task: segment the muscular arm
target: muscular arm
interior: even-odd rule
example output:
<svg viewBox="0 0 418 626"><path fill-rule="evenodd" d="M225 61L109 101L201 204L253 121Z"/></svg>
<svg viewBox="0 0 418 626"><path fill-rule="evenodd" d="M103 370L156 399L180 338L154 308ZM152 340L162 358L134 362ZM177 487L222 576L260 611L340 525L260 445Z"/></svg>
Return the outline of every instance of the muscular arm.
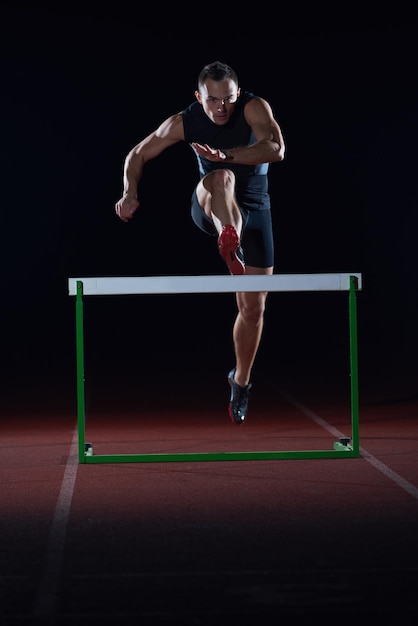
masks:
<svg viewBox="0 0 418 626"><path fill-rule="evenodd" d="M284 141L280 127L274 117L270 105L263 99L259 98L251 100L246 106L244 113L247 121L252 129L257 141L248 147L236 148L228 150L227 155L231 157L239 163L248 164L257 164L261 163L282 161L284 159L285 149Z"/></svg>
<svg viewBox="0 0 418 626"><path fill-rule="evenodd" d="M246 105L244 113L246 120L252 129L257 141L252 145L228 149L224 152L218 149L214 149L207 145L193 144L198 153L212 161L232 161L238 164L253 165L264 163L277 162L284 160L285 146L280 126L274 118L270 105L264 99L258 98L249 101Z"/></svg>
<svg viewBox="0 0 418 626"><path fill-rule="evenodd" d="M164 121L158 128L130 150L124 161L123 180L123 195L119 201L115 204L115 210L118 216L124 221L130 220L139 206L137 195L138 187L146 162L157 157L166 149L170 146L180 141L184 140L184 133L182 117L182 113L177 113Z"/></svg>

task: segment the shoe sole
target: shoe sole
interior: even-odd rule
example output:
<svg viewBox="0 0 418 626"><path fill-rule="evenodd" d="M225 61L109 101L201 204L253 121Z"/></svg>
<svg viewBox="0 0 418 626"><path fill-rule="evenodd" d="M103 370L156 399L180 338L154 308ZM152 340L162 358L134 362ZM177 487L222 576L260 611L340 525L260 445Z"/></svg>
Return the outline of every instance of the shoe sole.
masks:
<svg viewBox="0 0 418 626"><path fill-rule="evenodd" d="M224 230L221 233L218 240L218 246L219 252L228 267L229 270L232 275L241 275L245 273L245 266L239 258L236 253L240 245L240 241L235 228L231 227L227 229L224 226Z"/></svg>

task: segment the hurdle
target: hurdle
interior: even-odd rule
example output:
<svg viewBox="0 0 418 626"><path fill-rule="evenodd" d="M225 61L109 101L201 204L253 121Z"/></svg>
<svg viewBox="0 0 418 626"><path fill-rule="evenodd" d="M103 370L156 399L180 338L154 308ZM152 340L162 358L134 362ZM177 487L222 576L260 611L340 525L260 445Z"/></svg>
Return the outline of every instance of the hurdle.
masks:
<svg viewBox="0 0 418 626"><path fill-rule="evenodd" d="M78 456L79 463L92 464L101 463L168 462L276 460L282 459L351 458L360 457L359 430L358 351L357 324L357 291L362 290L362 273L345 273L249 275L236 276L224 275L178 276L97 277L68 278L68 294L75 297L76 319L76 353ZM279 292L348 291L348 304L351 434L339 438L330 449L308 450L284 450L212 452L177 452L173 453L161 452L156 453L94 454L93 443L85 441L86 419L84 353L84 314L83 309L85 296L116 295L185 294L256 292L260 291Z"/></svg>

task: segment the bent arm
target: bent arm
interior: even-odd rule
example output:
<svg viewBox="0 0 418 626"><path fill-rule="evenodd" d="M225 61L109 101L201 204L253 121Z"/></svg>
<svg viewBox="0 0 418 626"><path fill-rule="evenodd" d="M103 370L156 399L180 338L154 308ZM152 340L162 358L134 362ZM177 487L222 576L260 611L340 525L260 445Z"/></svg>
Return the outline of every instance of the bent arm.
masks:
<svg viewBox="0 0 418 626"><path fill-rule="evenodd" d="M280 162L284 159L285 151L285 145L281 129L278 123L275 119L270 105L263 98L256 98L247 103L245 110L245 118L252 129L257 141L253 144L246 146L229 149L225 152L226 160L235 162L241 164L254 165L264 163Z"/></svg>
<svg viewBox="0 0 418 626"><path fill-rule="evenodd" d="M123 196L137 199L137 190L146 162L157 157L166 149L170 146L180 141L184 140L184 132L181 112L168 118L152 133L131 149L125 159L123 174Z"/></svg>

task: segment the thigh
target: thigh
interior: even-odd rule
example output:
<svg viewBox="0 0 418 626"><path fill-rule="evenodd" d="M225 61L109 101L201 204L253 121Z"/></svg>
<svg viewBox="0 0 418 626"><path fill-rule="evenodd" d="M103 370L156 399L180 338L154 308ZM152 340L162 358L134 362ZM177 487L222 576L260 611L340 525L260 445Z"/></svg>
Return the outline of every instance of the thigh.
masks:
<svg viewBox="0 0 418 626"><path fill-rule="evenodd" d="M191 202L191 215L194 222L201 230L208 234L215 236L217 232L213 222L206 214L202 206L200 205L197 194L196 188L192 195Z"/></svg>
<svg viewBox="0 0 418 626"><path fill-rule="evenodd" d="M254 210L246 212L245 226L242 237L242 244L246 266L262 269L268 268L272 268L274 264L274 241L273 239L271 210Z"/></svg>

